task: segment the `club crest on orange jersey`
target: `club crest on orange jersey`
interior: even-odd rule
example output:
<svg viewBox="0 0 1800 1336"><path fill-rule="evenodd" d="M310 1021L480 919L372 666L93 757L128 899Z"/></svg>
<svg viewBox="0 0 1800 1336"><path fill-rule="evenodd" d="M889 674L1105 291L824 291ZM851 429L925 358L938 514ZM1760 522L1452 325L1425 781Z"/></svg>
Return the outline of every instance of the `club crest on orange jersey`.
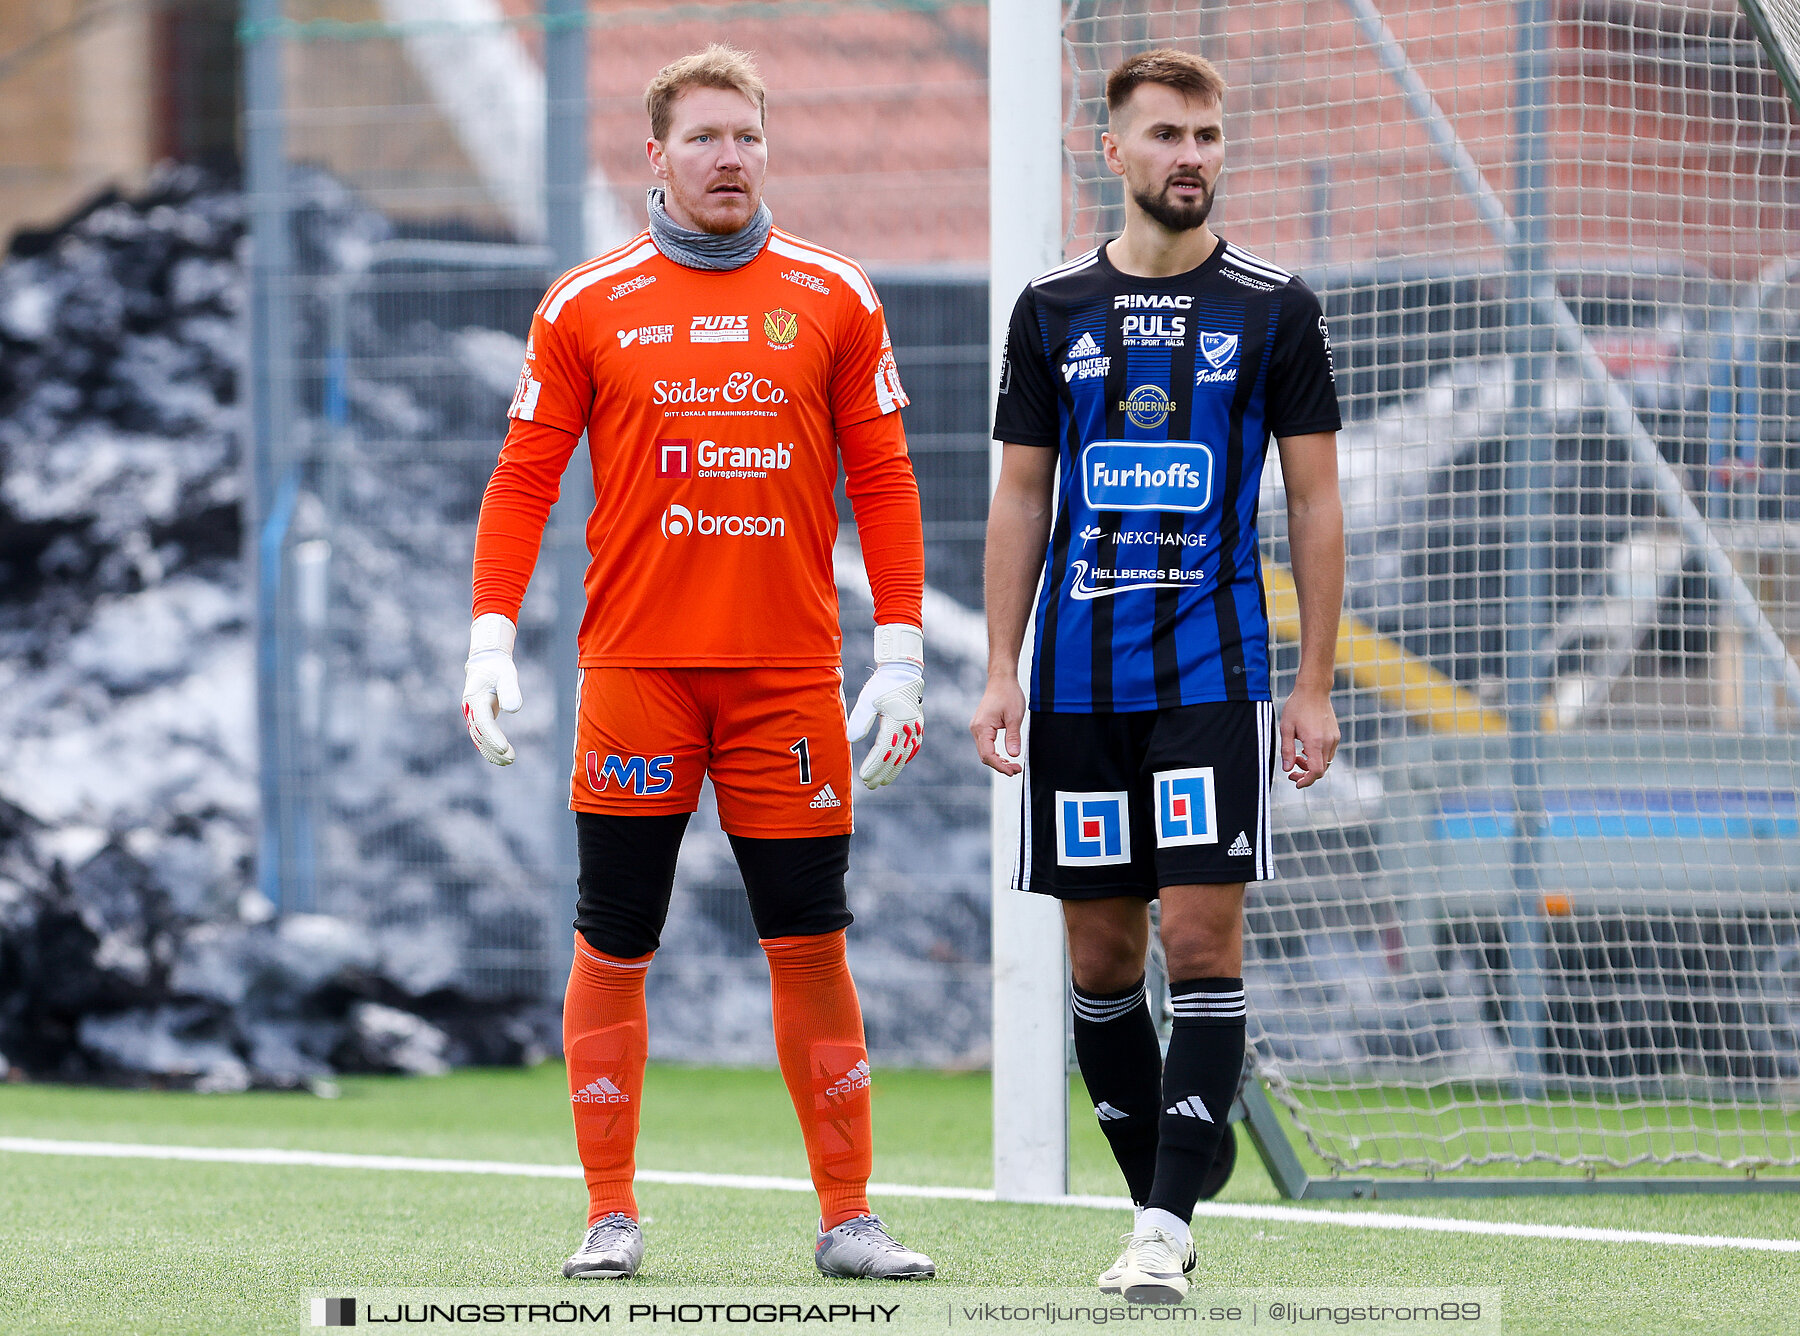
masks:
<svg viewBox="0 0 1800 1336"><path fill-rule="evenodd" d="M796 314L780 308L765 313L763 330L772 349L784 350L793 346L798 334L798 318Z"/></svg>

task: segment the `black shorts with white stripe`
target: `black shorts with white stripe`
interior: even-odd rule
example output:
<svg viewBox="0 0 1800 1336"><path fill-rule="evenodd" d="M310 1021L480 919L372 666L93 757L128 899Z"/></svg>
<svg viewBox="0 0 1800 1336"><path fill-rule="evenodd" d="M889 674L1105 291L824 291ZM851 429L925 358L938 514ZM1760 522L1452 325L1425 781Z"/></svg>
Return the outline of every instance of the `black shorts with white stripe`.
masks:
<svg viewBox="0 0 1800 1336"><path fill-rule="evenodd" d="M1097 713L1036 711L1029 717L1021 840L1013 887L1071 900L1133 895L1156 899L1163 887L1187 884L1229 884L1267 879L1273 873L1269 820L1269 791L1276 751L1275 707L1268 701L1223 701L1148 711Z"/></svg>

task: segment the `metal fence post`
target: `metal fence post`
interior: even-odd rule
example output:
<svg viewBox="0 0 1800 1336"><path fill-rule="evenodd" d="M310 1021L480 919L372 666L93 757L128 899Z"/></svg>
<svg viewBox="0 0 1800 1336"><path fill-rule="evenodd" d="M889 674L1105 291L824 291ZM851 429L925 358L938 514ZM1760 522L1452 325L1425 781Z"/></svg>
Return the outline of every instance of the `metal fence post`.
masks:
<svg viewBox="0 0 1800 1336"><path fill-rule="evenodd" d="M558 274L588 259L583 219L588 163L588 36L585 21L585 0L544 0L546 88L545 183L546 235ZM578 634L586 604L583 579L587 562L584 525L595 501L585 449L577 449L562 482L562 494L553 514L551 534L557 606L556 629L551 648L556 699L556 739L560 754L574 758L578 677ZM547 989L559 999L572 959L572 895L579 867L573 814L557 814L549 892Z"/></svg>
<svg viewBox="0 0 1800 1336"><path fill-rule="evenodd" d="M250 431L246 451L246 553L254 581L260 822L257 866L258 888L281 911L312 909L310 888L297 885L295 872L305 861L298 847L301 815L283 779L294 754L295 729L290 628L285 610L292 600L283 577L287 534L301 482L290 442L294 405L291 371L291 252L284 127L283 42L279 32L281 0L244 0L246 177L251 231L249 399Z"/></svg>

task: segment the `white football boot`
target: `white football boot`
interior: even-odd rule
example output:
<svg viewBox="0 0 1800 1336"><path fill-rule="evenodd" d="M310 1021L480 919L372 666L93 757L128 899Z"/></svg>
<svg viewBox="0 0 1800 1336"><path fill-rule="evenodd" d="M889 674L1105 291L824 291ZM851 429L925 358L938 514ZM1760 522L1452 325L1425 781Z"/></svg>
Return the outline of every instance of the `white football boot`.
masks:
<svg viewBox="0 0 1800 1336"><path fill-rule="evenodd" d="M833 1277L893 1279L897 1280L928 1279L935 1276L935 1266L929 1258L902 1245L889 1234L878 1217L871 1214L856 1217L818 1235L815 1250L815 1264L822 1274Z"/></svg>
<svg viewBox="0 0 1800 1336"><path fill-rule="evenodd" d="M644 1242L638 1222L623 1213L614 1212L589 1227L580 1248L563 1264L562 1273L565 1278L619 1279L634 1276L643 1258Z"/></svg>
<svg viewBox="0 0 1800 1336"><path fill-rule="evenodd" d="M1197 1254L1190 1236L1185 1245L1178 1235L1155 1225L1145 1225L1140 1222L1136 1231L1124 1237L1125 1250L1113 1265L1097 1279L1101 1293L1119 1295L1134 1303L1171 1304L1180 1302L1186 1295L1188 1287L1187 1275L1197 1266Z"/></svg>

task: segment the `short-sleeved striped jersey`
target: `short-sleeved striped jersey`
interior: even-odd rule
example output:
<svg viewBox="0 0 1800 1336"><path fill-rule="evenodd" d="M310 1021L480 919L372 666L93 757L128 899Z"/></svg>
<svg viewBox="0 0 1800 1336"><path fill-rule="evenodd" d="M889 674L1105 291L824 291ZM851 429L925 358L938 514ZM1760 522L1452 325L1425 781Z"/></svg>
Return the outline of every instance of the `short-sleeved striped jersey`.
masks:
<svg viewBox="0 0 1800 1336"><path fill-rule="evenodd" d="M1059 502L1046 553L1046 572L1037 610L1030 697L1032 708L1084 712L1145 710L1224 700L1267 700L1271 694L1267 621L1258 548L1257 509L1268 439L1340 429L1328 338L1318 299L1300 279L1221 240L1211 256L1195 270L1163 279L1124 275L1109 262L1104 246L1033 280L1015 304L1003 363L994 435L1003 442L1059 449Z"/></svg>

